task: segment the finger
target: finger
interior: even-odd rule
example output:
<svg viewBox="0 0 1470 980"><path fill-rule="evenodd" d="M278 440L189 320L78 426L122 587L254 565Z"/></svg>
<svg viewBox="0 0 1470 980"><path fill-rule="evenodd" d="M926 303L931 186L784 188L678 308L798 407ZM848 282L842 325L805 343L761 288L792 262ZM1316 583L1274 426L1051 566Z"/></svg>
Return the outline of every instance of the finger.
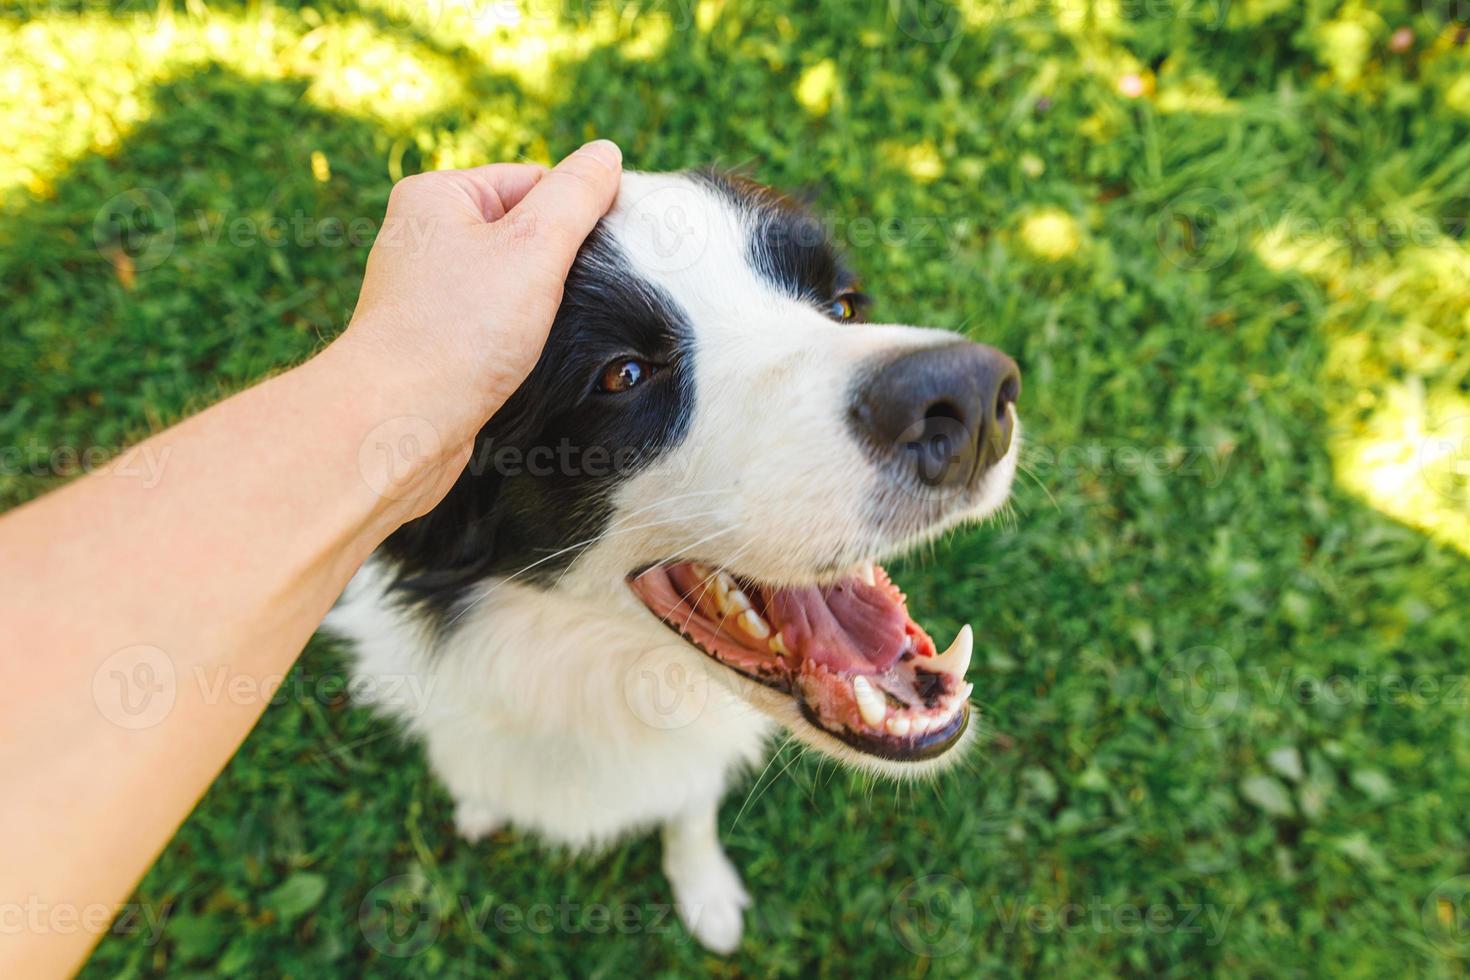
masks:
<svg viewBox="0 0 1470 980"><path fill-rule="evenodd" d="M565 278L578 249L597 222L609 209L617 194L621 175L621 152L612 141L598 140L585 145L564 159L529 190L511 213L523 233L516 238L536 243L531 259L545 264L545 270L560 279Z"/></svg>
<svg viewBox="0 0 1470 980"><path fill-rule="evenodd" d="M482 221L493 222L503 217L523 199L526 195L548 172L546 167L536 164L520 164L496 163L468 169L443 171L439 172L445 179L453 181L468 197L474 212Z"/></svg>

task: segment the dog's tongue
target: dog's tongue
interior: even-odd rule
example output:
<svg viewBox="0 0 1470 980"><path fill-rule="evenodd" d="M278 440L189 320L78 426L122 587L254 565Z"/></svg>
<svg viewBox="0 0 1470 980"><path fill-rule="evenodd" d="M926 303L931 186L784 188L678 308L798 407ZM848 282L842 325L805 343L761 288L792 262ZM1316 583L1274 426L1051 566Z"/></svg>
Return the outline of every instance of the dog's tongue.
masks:
<svg viewBox="0 0 1470 980"><path fill-rule="evenodd" d="M855 577L834 586L781 589L770 592L766 601L773 619L781 625L783 637L791 650L800 650L805 657L833 671L867 673L886 671L902 654L909 618L899 591L884 577L873 586Z"/></svg>

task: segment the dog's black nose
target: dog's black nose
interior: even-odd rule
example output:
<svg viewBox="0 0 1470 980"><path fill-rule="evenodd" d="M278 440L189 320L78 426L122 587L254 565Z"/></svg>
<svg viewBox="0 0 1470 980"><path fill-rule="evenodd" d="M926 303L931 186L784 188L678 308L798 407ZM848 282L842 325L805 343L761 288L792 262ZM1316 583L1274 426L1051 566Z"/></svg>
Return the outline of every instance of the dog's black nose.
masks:
<svg viewBox="0 0 1470 980"><path fill-rule="evenodd" d="M1020 393L1020 371L1012 359L995 348L978 343L962 342L908 352L873 366L855 395L852 418L859 433L880 455L913 470L920 481L929 487L965 487L1004 456L1010 447L1016 417L1012 407Z"/></svg>

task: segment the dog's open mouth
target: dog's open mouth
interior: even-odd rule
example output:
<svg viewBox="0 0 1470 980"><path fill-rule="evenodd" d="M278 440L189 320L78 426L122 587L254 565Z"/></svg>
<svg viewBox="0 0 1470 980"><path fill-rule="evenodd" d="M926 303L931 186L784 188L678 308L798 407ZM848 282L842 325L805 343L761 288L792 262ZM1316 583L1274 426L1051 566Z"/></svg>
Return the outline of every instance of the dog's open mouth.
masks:
<svg viewBox="0 0 1470 980"><path fill-rule="evenodd" d="M774 589L696 562L657 565L629 578L631 588L662 621L711 658L749 678L793 696L807 721L863 752L898 761L922 760L939 756L962 737L969 719L968 697L973 687L963 679L972 654L973 636L967 625L946 653L937 656L934 641L908 614L905 597L880 566L868 565L833 585Z"/></svg>

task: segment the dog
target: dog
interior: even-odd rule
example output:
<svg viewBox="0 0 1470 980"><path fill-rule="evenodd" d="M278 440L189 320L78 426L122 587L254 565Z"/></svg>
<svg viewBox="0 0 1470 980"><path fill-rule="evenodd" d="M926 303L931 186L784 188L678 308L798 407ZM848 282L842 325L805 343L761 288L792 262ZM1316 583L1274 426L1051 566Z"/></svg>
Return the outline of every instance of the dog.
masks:
<svg viewBox="0 0 1470 980"><path fill-rule="evenodd" d="M481 432L466 470L437 508L394 533L352 580L325 627L351 642L353 689L423 742L431 768L453 796L456 831L471 841L508 826L575 849L595 849L639 830L662 828L664 869L683 923L707 949L726 954L739 945L748 894L717 838L717 811L728 785L764 758L777 729L846 764L898 779L930 773L960 758L972 737L967 674L974 639L968 625L943 652L907 612L905 597L878 562L1001 507L1010 490L1020 446L1018 367L1001 351L943 330L866 323L869 301L817 218L794 199L730 172L625 173L616 203L580 249L544 351L529 377ZM416 698L387 695L413 677Z"/></svg>

